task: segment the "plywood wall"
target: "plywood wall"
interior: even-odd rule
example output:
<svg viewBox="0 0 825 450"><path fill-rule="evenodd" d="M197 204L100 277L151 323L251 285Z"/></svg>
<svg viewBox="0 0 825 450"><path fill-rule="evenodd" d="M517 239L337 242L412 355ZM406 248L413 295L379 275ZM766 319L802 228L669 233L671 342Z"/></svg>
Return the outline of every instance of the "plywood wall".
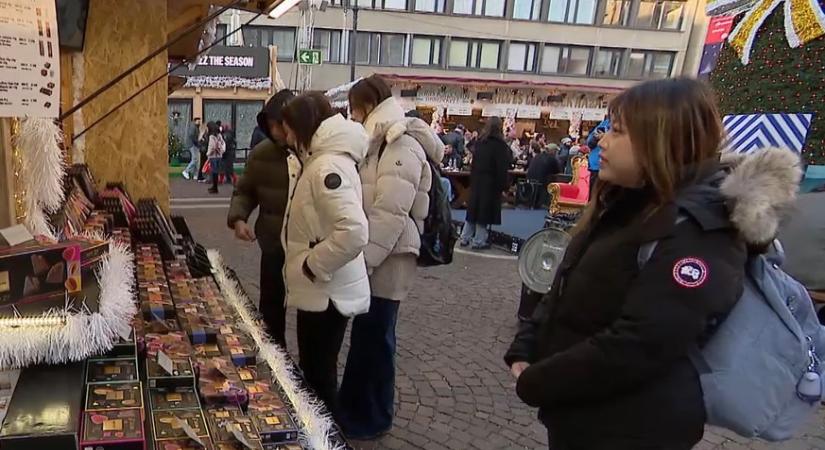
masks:
<svg viewBox="0 0 825 450"><path fill-rule="evenodd" d="M167 83L165 78L128 103L85 135L86 142L85 160L100 183L123 181L133 198L154 197L168 210L169 190L167 148ZM84 81L82 89L84 97L109 81L120 73L164 44L167 36L167 0L91 0L84 52ZM166 71L168 54L164 51L139 69L83 108L84 120L87 126L155 78Z"/></svg>

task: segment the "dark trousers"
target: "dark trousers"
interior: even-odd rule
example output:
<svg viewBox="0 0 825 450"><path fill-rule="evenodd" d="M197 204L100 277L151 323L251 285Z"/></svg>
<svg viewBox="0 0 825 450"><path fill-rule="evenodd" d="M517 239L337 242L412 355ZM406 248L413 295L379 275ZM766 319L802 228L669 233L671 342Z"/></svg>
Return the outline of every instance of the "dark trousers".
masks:
<svg viewBox="0 0 825 450"><path fill-rule="evenodd" d="M268 332L275 342L286 350L285 329L286 310L285 305L285 288L282 271L285 259L283 248L278 248L274 251L262 253L260 269L260 296L259 309Z"/></svg>
<svg viewBox="0 0 825 450"><path fill-rule="evenodd" d="M389 430L392 426L395 376L396 327L400 302L372 296L369 312L354 318L351 334L351 346L347 360L339 397L339 411L337 418L346 436L355 439L373 437Z"/></svg>
<svg viewBox="0 0 825 450"><path fill-rule="evenodd" d="M199 150L200 156L200 166L198 169L198 174L197 179L200 180L205 180L207 175L203 169L204 169L205 165L208 160L207 156L207 152L203 150L201 150L200 152Z"/></svg>
<svg viewBox="0 0 825 450"><path fill-rule="evenodd" d="M299 364L308 385L333 413L337 410L337 361L347 326L348 318L340 314L330 300L327 310L321 312L297 311L297 332L300 362Z"/></svg>
<svg viewBox="0 0 825 450"><path fill-rule="evenodd" d="M224 158L222 161L222 167L225 180L223 181L227 184L234 184L234 158Z"/></svg>

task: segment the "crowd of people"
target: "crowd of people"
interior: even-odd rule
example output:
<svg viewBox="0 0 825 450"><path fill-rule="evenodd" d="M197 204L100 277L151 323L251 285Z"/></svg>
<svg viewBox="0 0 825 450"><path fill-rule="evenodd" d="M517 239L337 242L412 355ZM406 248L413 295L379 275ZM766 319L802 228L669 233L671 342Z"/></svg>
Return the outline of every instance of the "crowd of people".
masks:
<svg viewBox="0 0 825 450"><path fill-rule="evenodd" d="M724 129L711 92L702 82L685 79L651 81L629 89L610 103L608 119L593 130L583 146L566 137L557 146L538 136L528 145L532 155L515 154L500 118L489 118L482 133L469 133L460 126L440 137L426 122L401 109L385 81L376 75L357 82L349 91L350 119L336 112L322 93L293 94L286 89L270 98L257 118L260 135L232 197L227 223L239 240L257 241L261 249L260 312L275 342L285 347L285 307L296 307L299 364L308 385L328 407L349 439L376 439L392 429L398 312L416 278L422 223L427 216L431 183L442 182L432 175L429 163L457 169L469 162L473 190L459 244L487 247L486 227L500 221L501 196L512 161L527 160L527 175L545 183L551 174L569 171L571 157L588 153L594 178L591 199L576 227L552 288L529 319L523 321L504 359L516 380L516 393L526 404L537 407L553 450L594 449L689 449L702 438L705 418L698 375L689 354L711 335L741 295L747 260L767 249L792 196L766 193L764 189L798 182L799 168L780 158L761 157L762 178L737 174L735 163L719 161ZM228 142L218 123L189 144L217 166ZM337 362L348 323L352 319L350 348L339 390ZM643 265L638 255L641 244L659 242ZM260 210L254 229L247 222L255 209ZM780 186L781 192L795 192L795 187Z"/></svg>
<svg viewBox="0 0 825 450"><path fill-rule="evenodd" d="M190 161L181 173L184 179L205 183L211 183L208 193L218 194L219 183L222 177L224 183L235 185L236 177L234 170L237 146L235 134L231 126L220 121L211 121L206 124L205 130L201 131L201 118L194 118L187 128L186 137L186 148L190 155Z"/></svg>

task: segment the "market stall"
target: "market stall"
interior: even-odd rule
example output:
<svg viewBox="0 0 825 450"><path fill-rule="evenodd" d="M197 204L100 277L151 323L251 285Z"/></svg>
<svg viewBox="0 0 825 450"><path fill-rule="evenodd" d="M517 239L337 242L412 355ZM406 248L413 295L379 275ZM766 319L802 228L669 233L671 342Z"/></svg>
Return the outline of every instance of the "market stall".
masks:
<svg viewBox="0 0 825 450"><path fill-rule="evenodd" d="M0 69L0 81L15 88L0 95L0 300L0 449L104 449L329 449L346 447L321 403L305 389L288 354L269 340L236 277L217 252L206 250L194 241L183 218L169 216L166 174L166 79L171 55L192 58L207 47L208 24L221 10L208 8L211 3L266 11L277 2L155 0L114 2L90 0L82 14L87 25L79 49L67 50L57 38L59 18L53 0L12 0L0 4L1 37L14 38L14 63ZM20 71L37 69L24 90Z"/></svg>

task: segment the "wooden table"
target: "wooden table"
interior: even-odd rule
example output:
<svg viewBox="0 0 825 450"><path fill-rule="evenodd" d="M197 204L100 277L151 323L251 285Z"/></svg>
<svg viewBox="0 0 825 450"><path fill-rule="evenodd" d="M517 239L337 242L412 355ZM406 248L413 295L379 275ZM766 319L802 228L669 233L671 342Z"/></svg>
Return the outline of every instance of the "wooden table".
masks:
<svg viewBox="0 0 825 450"><path fill-rule="evenodd" d="M470 172L465 170L459 171L450 171L444 170L443 175L450 181L455 198L451 206L455 209L465 209L469 203L470 193ZM506 190L508 193L518 180L526 177L526 171L516 169L508 171L508 182ZM504 201L512 201L513 195L504 194Z"/></svg>

